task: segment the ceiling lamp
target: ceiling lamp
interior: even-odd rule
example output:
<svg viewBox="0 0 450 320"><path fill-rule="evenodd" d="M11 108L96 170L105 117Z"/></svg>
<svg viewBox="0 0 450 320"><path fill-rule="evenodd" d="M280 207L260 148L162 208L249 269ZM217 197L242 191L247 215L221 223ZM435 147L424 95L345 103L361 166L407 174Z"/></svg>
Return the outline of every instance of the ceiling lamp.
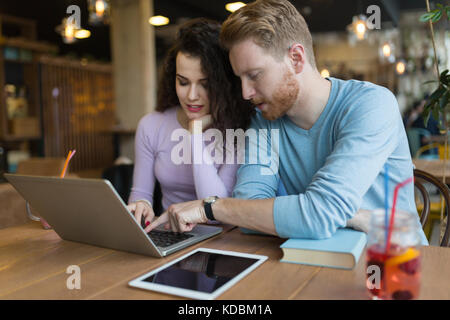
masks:
<svg viewBox="0 0 450 320"><path fill-rule="evenodd" d="M74 34L75 38L80 39L85 39L90 37L91 33L89 30L83 29L77 29Z"/></svg>
<svg viewBox="0 0 450 320"><path fill-rule="evenodd" d="M355 39L359 41L360 41L366 38L367 38L367 30L368 32L367 23L367 17L364 15L360 15L356 16L353 16L351 24L347 26L347 29L350 34L351 35L357 38Z"/></svg>
<svg viewBox="0 0 450 320"><path fill-rule="evenodd" d="M401 60L397 62L396 67L396 72L399 76L400 75L404 74L406 69L406 65L404 61L402 60Z"/></svg>
<svg viewBox="0 0 450 320"><path fill-rule="evenodd" d="M330 73L328 69L327 68L323 68L325 69L322 69L320 73L323 78L327 78L330 77Z"/></svg>
<svg viewBox="0 0 450 320"><path fill-rule="evenodd" d="M61 35L64 43L69 44L70 44L76 41L75 33L79 30L76 25L75 23L70 23L68 19L64 18L62 21L61 25L58 25L55 29L55 31Z"/></svg>
<svg viewBox="0 0 450 320"><path fill-rule="evenodd" d="M165 17L166 16L157 15L159 16L154 16L149 19L149 23L154 26L161 26L166 25L170 22L169 18Z"/></svg>
<svg viewBox="0 0 450 320"><path fill-rule="evenodd" d="M227 3L225 6L226 10L230 12L232 12L236 11L242 7L246 6L246 4L242 2L234 2L232 3Z"/></svg>
<svg viewBox="0 0 450 320"><path fill-rule="evenodd" d="M389 57L391 54L391 48L389 44L390 43L385 43L382 47L382 53L384 57Z"/></svg>
<svg viewBox="0 0 450 320"><path fill-rule="evenodd" d="M385 41L381 46L379 50L379 54L381 62L382 61L386 61L390 63L394 63L395 61L395 45L390 41Z"/></svg>
<svg viewBox="0 0 450 320"><path fill-rule="evenodd" d="M87 0L88 4L89 16L89 23L93 25L104 24L105 24L109 23L110 13L110 0Z"/></svg>

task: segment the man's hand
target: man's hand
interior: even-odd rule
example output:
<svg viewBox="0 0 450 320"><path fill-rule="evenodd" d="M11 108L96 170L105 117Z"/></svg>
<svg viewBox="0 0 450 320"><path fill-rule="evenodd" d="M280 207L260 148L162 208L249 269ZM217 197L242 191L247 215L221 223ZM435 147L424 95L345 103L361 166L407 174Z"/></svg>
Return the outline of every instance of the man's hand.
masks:
<svg viewBox="0 0 450 320"><path fill-rule="evenodd" d="M356 212L352 219L347 220L347 224L346 227L349 227L356 230L365 232L367 234L369 230L370 223L372 211L361 209Z"/></svg>
<svg viewBox="0 0 450 320"><path fill-rule="evenodd" d="M211 117L210 113L199 118L189 121L189 132L192 134L199 134L203 132L207 129L212 126L212 115ZM200 132L199 128L200 129L202 130ZM201 127L200 125L201 122Z"/></svg>
<svg viewBox="0 0 450 320"><path fill-rule="evenodd" d="M190 231L194 228L197 223L206 223L208 220L205 213L203 205L203 200L196 200L193 201L176 204L169 206L168 210L155 220L151 224L145 228L145 232L147 233L162 224L165 224L165 229L170 229L174 232L186 232Z"/></svg>

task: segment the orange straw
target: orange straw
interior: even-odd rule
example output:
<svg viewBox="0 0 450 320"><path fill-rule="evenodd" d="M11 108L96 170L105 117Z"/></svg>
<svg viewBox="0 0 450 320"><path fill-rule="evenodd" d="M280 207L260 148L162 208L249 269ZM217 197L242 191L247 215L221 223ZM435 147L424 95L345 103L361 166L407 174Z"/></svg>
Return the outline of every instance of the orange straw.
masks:
<svg viewBox="0 0 450 320"><path fill-rule="evenodd" d="M65 177L66 171L68 167L69 162L73 156L75 154L76 150L70 150L65 162L63 169L61 173L60 178L64 178Z"/></svg>
<svg viewBox="0 0 450 320"><path fill-rule="evenodd" d="M409 183L413 181L413 177L410 178L398 184L395 188L394 192L393 205L391 211L391 216L389 224L387 240L385 255L387 256L388 253L390 248L390 243L392 232L396 205L398 194L399 189Z"/></svg>

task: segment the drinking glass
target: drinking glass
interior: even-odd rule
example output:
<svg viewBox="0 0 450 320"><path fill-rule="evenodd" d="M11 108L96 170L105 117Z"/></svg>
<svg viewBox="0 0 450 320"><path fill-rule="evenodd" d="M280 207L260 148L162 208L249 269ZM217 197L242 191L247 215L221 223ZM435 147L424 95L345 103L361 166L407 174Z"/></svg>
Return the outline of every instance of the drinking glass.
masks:
<svg viewBox="0 0 450 320"><path fill-rule="evenodd" d="M366 259L367 263L367 276L366 285L372 299L395 300L404 300L415 299L419 296L421 274L420 237L419 233L420 227L417 214L413 214L408 212L397 210L395 213L393 226L390 241L389 251L386 251L387 237L387 231L385 219L385 209L372 211L370 227L368 234L367 251ZM390 218L391 209L389 209L389 220Z"/></svg>

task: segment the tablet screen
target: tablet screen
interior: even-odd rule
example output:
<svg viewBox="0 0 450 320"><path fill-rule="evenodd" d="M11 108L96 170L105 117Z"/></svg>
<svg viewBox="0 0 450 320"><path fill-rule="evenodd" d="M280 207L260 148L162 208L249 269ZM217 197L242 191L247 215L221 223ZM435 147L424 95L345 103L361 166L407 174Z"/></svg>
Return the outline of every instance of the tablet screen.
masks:
<svg viewBox="0 0 450 320"><path fill-rule="evenodd" d="M255 263L259 261L259 259L215 253L203 251L198 251L146 278L141 280L147 283L152 283L207 293L212 293Z"/></svg>

